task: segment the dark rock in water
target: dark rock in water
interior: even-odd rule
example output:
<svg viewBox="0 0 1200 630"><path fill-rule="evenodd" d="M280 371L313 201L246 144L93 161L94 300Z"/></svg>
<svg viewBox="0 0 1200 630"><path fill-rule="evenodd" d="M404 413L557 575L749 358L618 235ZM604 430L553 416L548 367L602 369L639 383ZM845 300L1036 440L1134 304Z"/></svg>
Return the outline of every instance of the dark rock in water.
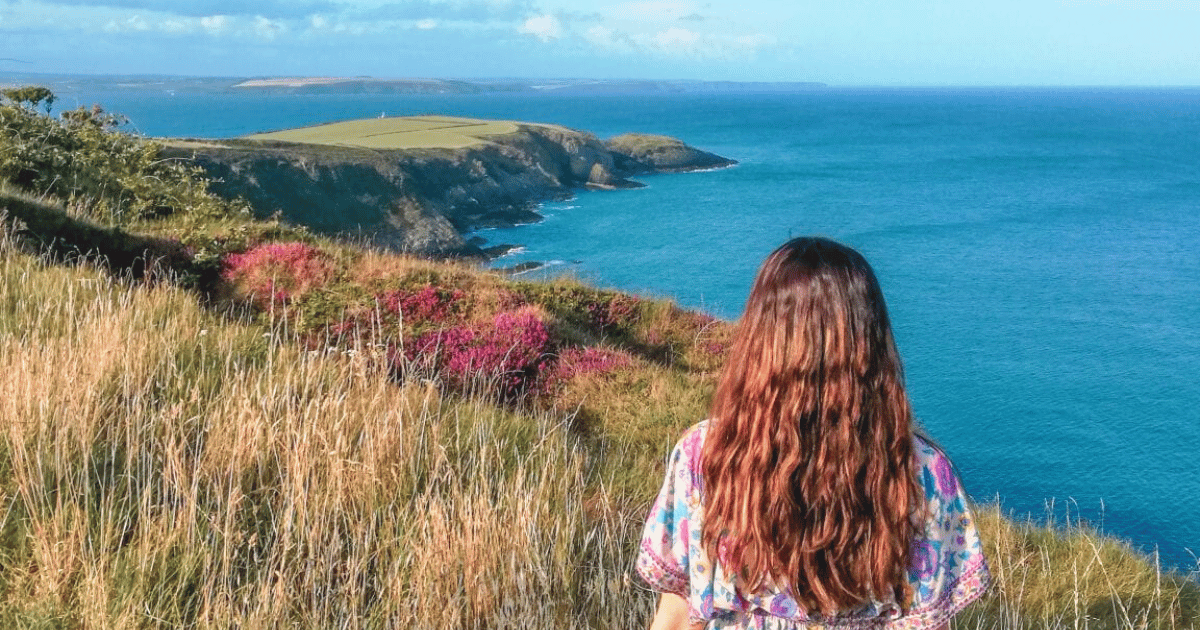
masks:
<svg viewBox="0 0 1200 630"><path fill-rule="evenodd" d="M490 258L498 258L516 249L520 249L520 245L510 244L498 244L496 245L482 248L482 252Z"/></svg>
<svg viewBox="0 0 1200 630"><path fill-rule="evenodd" d="M728 159L690 146L675 138L658 135L630 133L614 137L605 142L605 146L612 152L619 171L631 175L652 172L682 172L727 167L737 164L736 160Z"/></svg>
<svg viewBox="0 0 1200 630"><path fill-rule="evenodd" d="M501 273L511 275L515 275L538 269L546 265L542 262L530 261L517 264L509 267L504 267L495 270Z"/></svg>
<svg viewBox="0 0 1200 630"><path fill-rule="evenodd" d="M478 247L482 247L486 242L487 244L487 239L476 235L466 240L467 244L472 245Z"/></svg>
<svg viewBox="0 0 1200 630"><path fill-rule="evenodd" d="M468 231L491 228L505 228L538 222L544 219L542 215L528 208L512 208L510 209L499 209L481 214L452 219L452 223L463 231Z"/></svg>

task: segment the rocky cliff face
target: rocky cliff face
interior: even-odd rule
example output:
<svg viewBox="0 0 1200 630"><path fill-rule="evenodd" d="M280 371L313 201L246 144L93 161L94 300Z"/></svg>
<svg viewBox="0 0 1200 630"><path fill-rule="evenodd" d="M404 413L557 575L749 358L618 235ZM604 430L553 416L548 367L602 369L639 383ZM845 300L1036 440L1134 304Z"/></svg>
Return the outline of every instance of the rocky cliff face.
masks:
<svg viewBox="0 0 1200 630"><path fill-rule="evenodd" d="M539 201L567 197L572 190L584 186L613 188L637 186L624 178L635 173L687 170L686 164L674 164L668 170L612 151L591 134L548 125L519 124L515 133L489 137L487 142L459 149L378 149L236 139L219 141L166 141L165 157L190 158L205 169L213 180L213 191L226 196L242 196L263 217L277 214L320 233L356 238L396 251L446 258L448 256L485 257L478 247L465 241L462 233L482 227L513 225L542 218L533 210ZM710 163L698 163L693 168L708 168Z"/></svg>

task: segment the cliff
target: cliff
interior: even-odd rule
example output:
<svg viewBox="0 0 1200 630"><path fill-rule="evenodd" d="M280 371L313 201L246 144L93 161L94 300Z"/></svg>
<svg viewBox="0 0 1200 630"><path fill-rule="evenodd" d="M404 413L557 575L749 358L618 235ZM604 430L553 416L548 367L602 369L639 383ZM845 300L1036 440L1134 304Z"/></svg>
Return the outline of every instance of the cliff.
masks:
<svg viewBox="0 0 1200 630"><path fill-rule="evenodd" d="M208 173L214 193L245 198L259 217L276 216L324 234L355 238L392 250L437 257L450 256L484 257L482 250L464 240L463 233L483 227L506 226L541 219L534 209L539 201L567 197L578 187L621 188L640 186L626 178L638 174L702 169L731 165L736 162L688 147L678 140L652 135L643 144L690 150L685 158L668 162L646 159L651 152L624 153L624 145L608 147L592 134L557 126L442 117L417 117L354 121L227 140L165 140L164 157L192 159Z"/></svg>
<svg viewBox="0 0 1200 630"><path fill-rule="evenodd" d="M632 174L647 172L682 172L724 167L733 164L730 160L696 149L675 138L660 135L627 133L609 139L604 145L616 156L620 170Z"/></svg>

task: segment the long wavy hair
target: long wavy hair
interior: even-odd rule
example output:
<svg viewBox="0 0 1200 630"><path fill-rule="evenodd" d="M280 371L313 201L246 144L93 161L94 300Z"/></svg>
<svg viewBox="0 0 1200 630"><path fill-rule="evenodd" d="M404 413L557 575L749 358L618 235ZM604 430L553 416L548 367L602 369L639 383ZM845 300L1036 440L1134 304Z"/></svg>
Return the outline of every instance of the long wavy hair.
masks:
<svg viewBox="0 0 1200 630"><path fill-rule="evenodd" d="M705 507L702 536L706 551L734 577L737 590L744 594L770 586L787 591L807 610L831 616L871 601L893 599L907 611L911 595L906 577L916 525L913 516L921 495L915 473L912 414L882 292L869 263L854 250L827 239L802 236L782 245L766 259L756 278L713 401L712 418L701 459Z"/></svg>

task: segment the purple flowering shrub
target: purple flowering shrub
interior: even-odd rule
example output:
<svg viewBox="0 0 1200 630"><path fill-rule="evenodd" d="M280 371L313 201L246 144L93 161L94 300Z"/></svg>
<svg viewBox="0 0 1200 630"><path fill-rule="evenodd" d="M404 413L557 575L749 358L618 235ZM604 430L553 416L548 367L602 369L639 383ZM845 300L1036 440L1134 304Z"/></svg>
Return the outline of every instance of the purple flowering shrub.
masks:
<svg viewBox="0 0 1200 630"><path fill-rule="evenodd" d="M589 324L596 330L605 333L615 332L622 328L626 328L636 322L638 299L620 294L611 296L608 299L585 303L585 308L587 312Z"/></svg>
<svg viewBox="0 0 1200 630"><path fill-rule="evenodd" d="M512 286L527 303L536 304L560 320L596 336L625 336L631 334L635 325L639 320L642 302L637 298L608 291L600 291L583 287L529 282L522 282Z"/></svg>
<svg viewBox="0 0 1200 630"><path fill-rule="evenodd" d="M537 392L544 397L552 397L561 393L568 383L575 379L607 375L613 372L631 367L634 359L627 351L591 346L566 348L560 351L554 364L544 370L542 378L539 380Z"/></svg>
<svg viewBox="0 0 1200 630"><path fill-rule="evenodd" d="M385 310L398 316L406 323L417 324L445 322L457 313L464 295L461 289L450 289L428 285L418 290L412 291L398 290L379 295L378 299Z"/></svg>
<svg viewBox="0 0 1200 630"><path fill-rule="evenodd" d="M706 373L720 368L727 355L733 327L706 314L683 310L673 305L648 317L630 344L639 354L652 360Z"/></svg>
<svg viewBox="0 0 1200 630"><path fill-rule="evenodd" d="M223 260L222 279L234 286L237 293L247 297L259 308L267 309L274 305L283 305L313 288L325 284L333 275L335 267L329 256L314 246L299 242L262 244L242 253L230 254Z"/></svg>
<svg viewBox="0 0 1200 630"><path fill-rule="evenodd" d="M595 346L568 348L560 352L555 368L555 373L559 378L568 379L576 376L587 375L606 374L632 365L631 357L627 352L612 350Z"/></svg>
<svg viewBox="0 0 1200 630"><path fill-rule="evenodd" d="M334 338L379 333L385 336L409 335L431 327L443 327L449 323L459 320L464 309L465 292L460 289L451 289L430 284L417 289L398 289L375 295L370 308L361 308L356 312L346 315L329 327Z"/></svg>
<svg viewBox="0 0 1200 630"><path fill-rule="evenodd" d="M481 324L455 326L429 332L418 337L405 347L403 355L409 364L431 369L450 387L469 391L481 379L494 380L497 394L504 400L513 400L532 390L552 357L551 337L543 315L537 310L529 307L497 313L492 320Z"/></svg>

